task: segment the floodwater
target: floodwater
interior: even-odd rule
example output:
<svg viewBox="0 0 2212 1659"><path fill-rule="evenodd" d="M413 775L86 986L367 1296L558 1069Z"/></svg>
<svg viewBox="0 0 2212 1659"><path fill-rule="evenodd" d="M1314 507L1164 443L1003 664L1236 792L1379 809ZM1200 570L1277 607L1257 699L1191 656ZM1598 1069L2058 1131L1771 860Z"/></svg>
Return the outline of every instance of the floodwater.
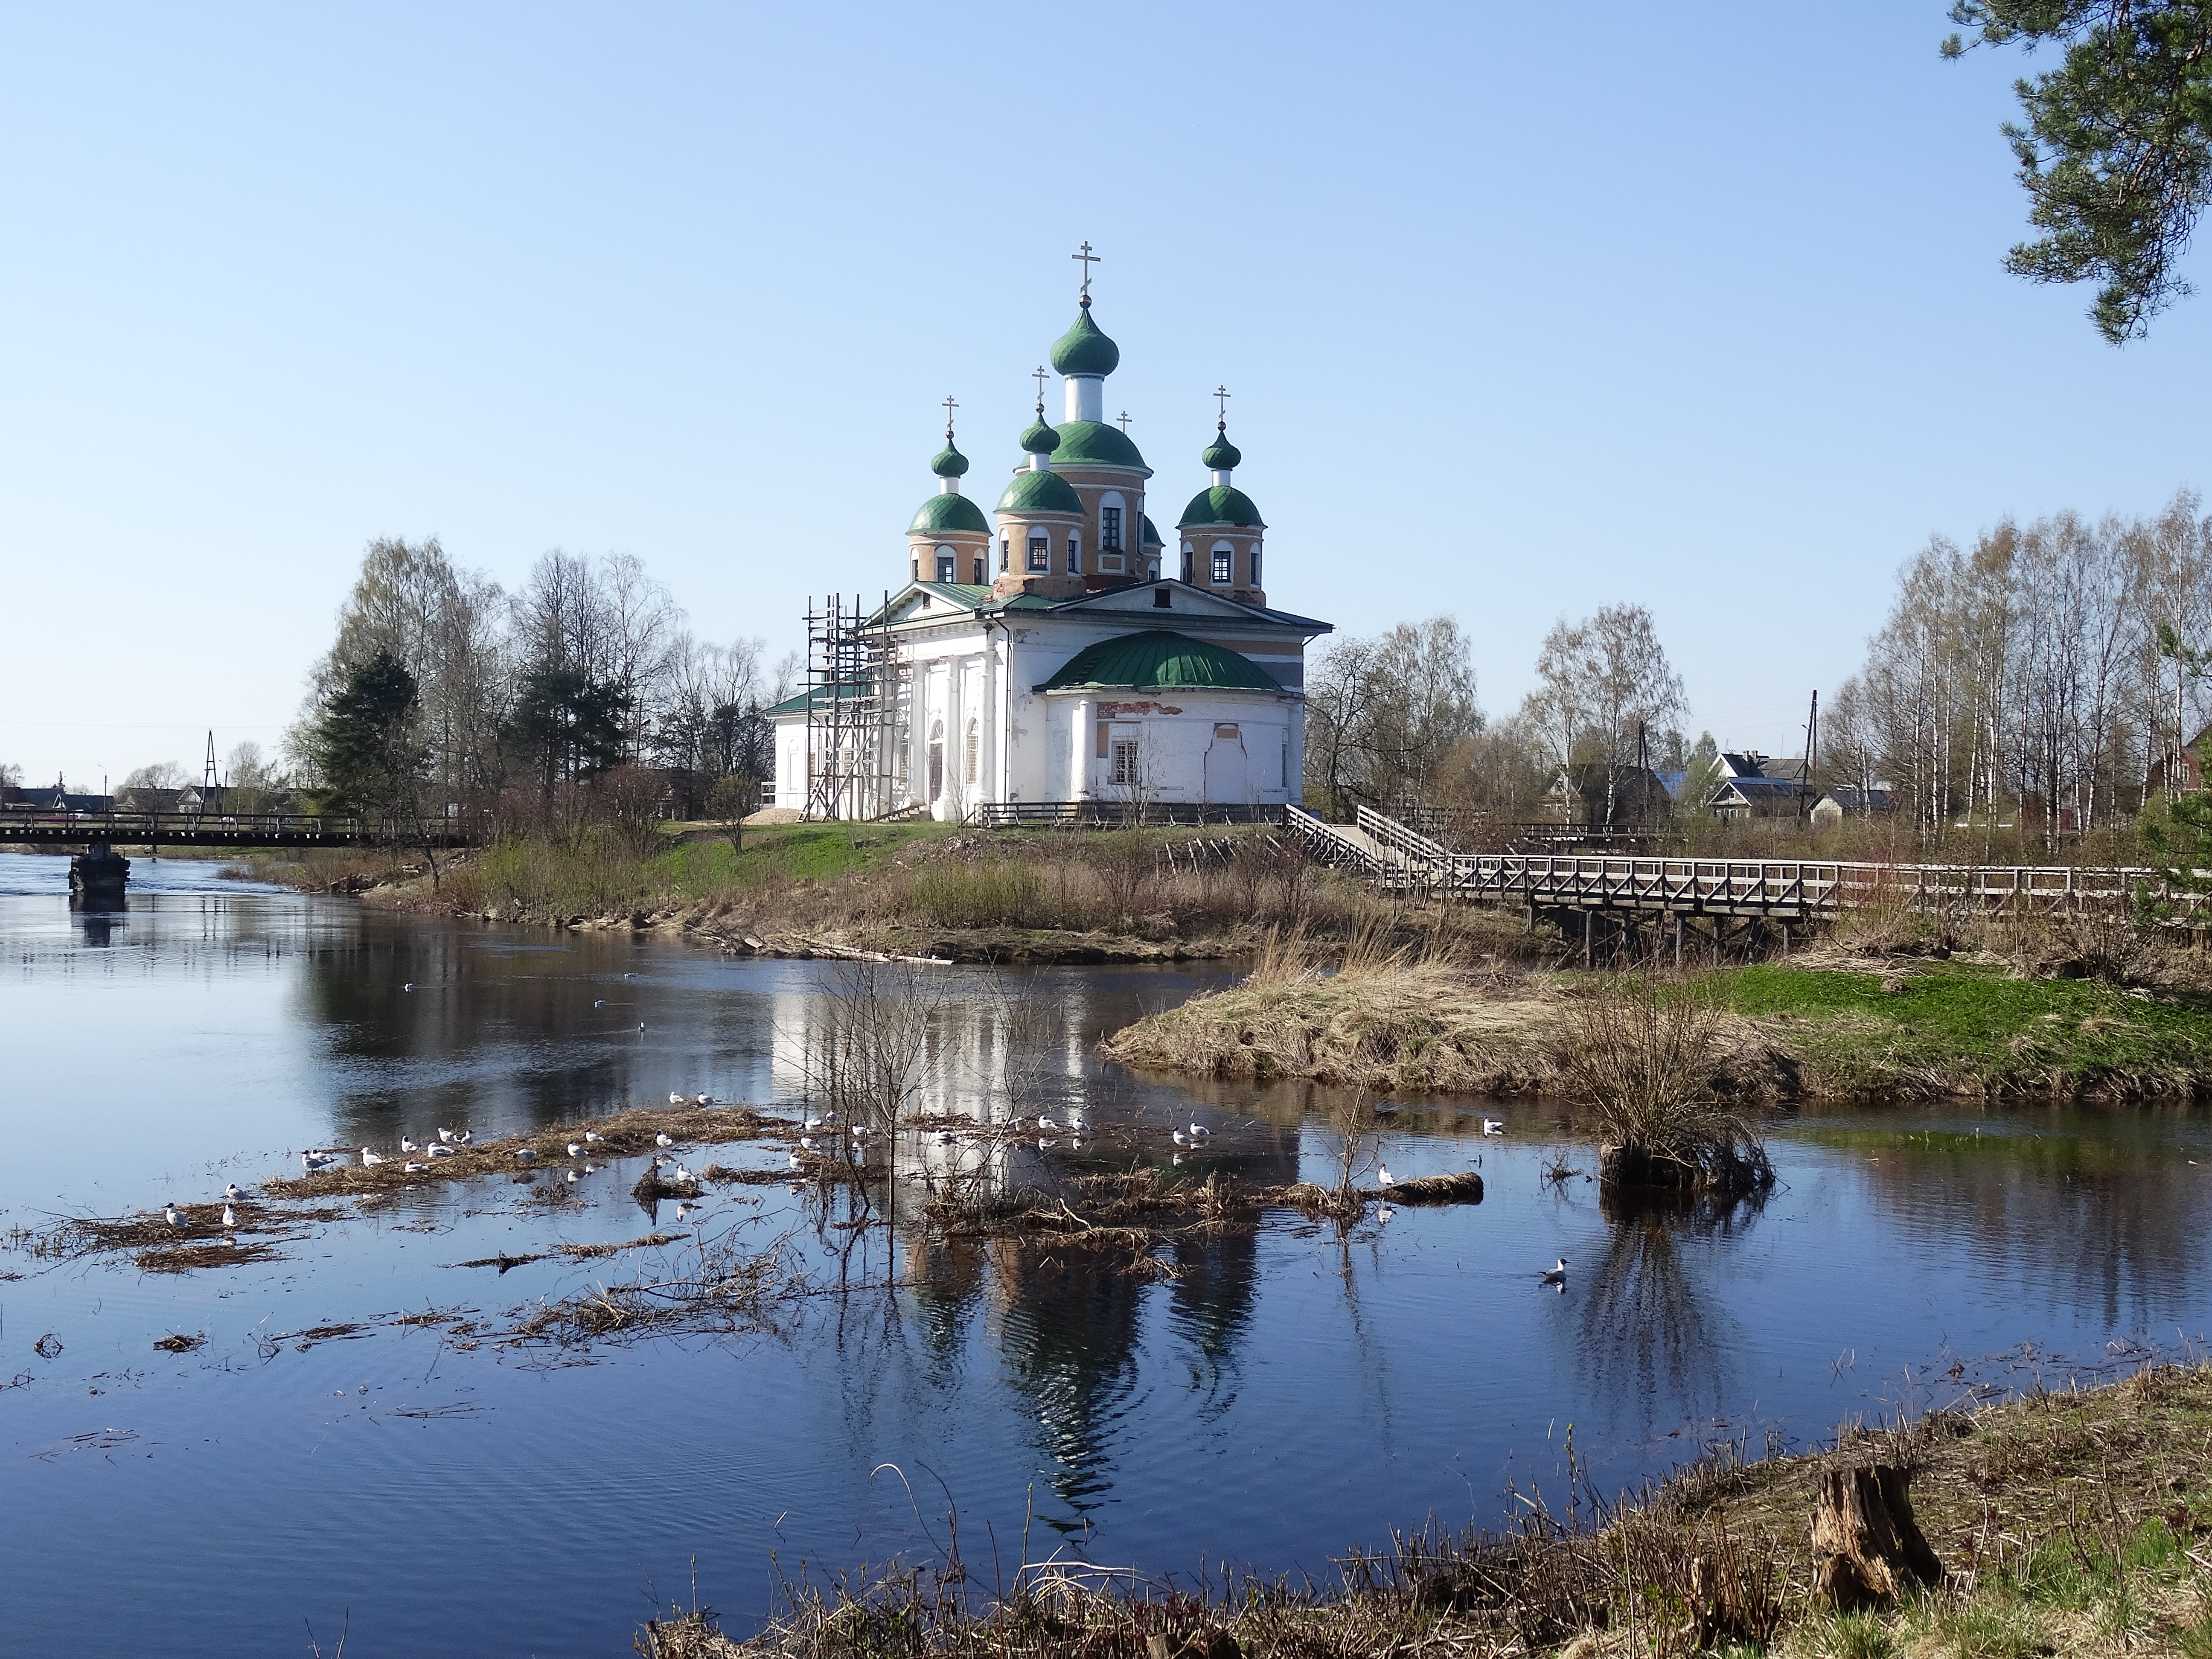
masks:
<svg viewBox="0 0 2212 1659"><path fill-rule="evenodd" d="M692 1224L763 1243L788 1230L822 1285L769 1334L568 1350L459 1344L394 1315L464 1309L489 1324L615 1275L679 1269L686 1248L493 1272L451 1263L643 1233L630 1160L579 1182L588 1206L548 1212L507 1181L456 1183L321 1226L275 1263L180 1275L141 1275L126 1257L62 1262L0 1249L0 1627L15 1652L155 1641L173 1655L295 1655L348 1629L354 1653L619 1655L641 1618L695 1593L742 1632L773 1606L776 1576L929 1551L957 1506L963 1553L988 1578L1055 1552L1186 1578L1204 1561L1310 1572L1408 1523L1498 1520L1508 1481L1557 1486L1567 1426L1604 1487L1629 1486L1718 1439L1819 1441L1844 1420L2120 1364L2207 1328L2212 1133L2195 1110L1897 1111L1800 1118L1772 1143L1783 1184L1764 1208L1718 1216L1608 1217L1586 1181L1546 1182L1547 1111L1509 1104L1503 1139L1449 1106L1399 1113L1380 1149L1399 1178L1483 1164L1486 1201L1337 1228L1285 1220L1170 1250L1180 1277L1143 1282L1073 1255L915 1248L902 1233L837 1231L781 1186L724 1188ZM73 915L59 858L0 858L0 1232L195 1200L296 1168L300 1147L392 1144L465 1123L483 1136L705 1090L727 1101L791 1102L826 964L739 961L605 934L555 936L363 915L349 903L224 883L206 862L139 863L126 915ZM1272 1182L1326 1175L1337 1153L1313 1091L1175 1087L1099 1064L1096 1036L1221 978L1211 970L943 971L936 1107L988 1112L1007 993L1025 988L1056 1019L1028 1061L1046 1090L1171 1159L1169 1128L1198 1114L1218 1126L1210 1148L1179 1167ZM781 1146L738 1142L711 1155L773 1168ZM182 1355L152 1346L174 1332L208 1339ZM359 1322L361 1334L315 1340L301 1333ZM1539 1281L1558 1255L1571 1262L1564 1290Z"/></svg>

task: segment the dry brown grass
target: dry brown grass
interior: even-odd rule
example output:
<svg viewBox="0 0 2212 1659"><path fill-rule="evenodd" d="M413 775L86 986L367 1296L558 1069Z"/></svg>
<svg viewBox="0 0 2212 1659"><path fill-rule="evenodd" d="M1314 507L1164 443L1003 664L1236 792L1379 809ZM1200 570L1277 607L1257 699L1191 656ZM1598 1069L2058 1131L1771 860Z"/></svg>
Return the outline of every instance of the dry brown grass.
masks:
<svg viewBox="0 0 2212 1659"><path fill-rule="evenodd" d="M786 1583L786 1601L761 1637L741 1644L719 1634L710 1609L653 1621L638 1638L637 1651L666 1659L849 1659L890 1652L1016 1659L1074 1655L1117 1658L1450 1654L1476 1658L1686 1659L1694 1653L1849 1656L1852 1659L1982 1659L2034 1654L2200 1656L2212 1651L2211 1580L2190 1553L2212 1529L2212 1372L2167 1366L2102 1390L2046 1394L1976 1413L1930 1414L1908 1428L1847 1431L1833 1451L1747 1462L1730 1446L1620 1504L1592 1505L1585 1486L1565 1510L1534 1491L1518 1495L1519 1522L1503 1534L1425 1528L1397 1535L1386 1551L1348 1555L1327 1584L1200 1573L1196 1594L1067 1561L1021 1562L994 1594L963 1559L957 1525L938 1559L823 1583ZM1948 1571L1942 1586L1893 1612L1840 1618L1814 1607L1808 1518L1823 1474L1875 1461L1911 1468L1917 1517Z"/></svg>

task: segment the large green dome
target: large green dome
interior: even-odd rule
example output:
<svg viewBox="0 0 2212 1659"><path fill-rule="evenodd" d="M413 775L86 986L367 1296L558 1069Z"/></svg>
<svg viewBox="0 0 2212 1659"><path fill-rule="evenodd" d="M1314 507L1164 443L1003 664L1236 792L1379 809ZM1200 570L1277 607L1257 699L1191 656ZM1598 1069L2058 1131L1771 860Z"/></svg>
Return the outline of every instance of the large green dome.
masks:
<svg viewBox="0 0 2212 1659"><path fill-rule="evenodd" d="M1255 506L1243 492L1231 486L1218 485L1202 490L1194 496L1178 522L1178 528L1204 526L1265 527Z"/></svg>
<svg viewBox="0 0 2212 1659"><path fill-rule="evenodd" d="M988 535L990 527L981 508L969 498L956 493L939 493L928 497L914 516L907 532L911 535L934 535L950 532L967 532Z"/></svg>
<svg viewBox="0 0 2212 1659"><path fill-rule="evenodd" d="M997 510L1002 513L1062 513L1082 516L1084 510L1079 496L1067 481L1053 472L1025 470L1017 473L998 502Z"/></svg>
<svg viewBox="0 0 2212 1659"><path fill-rule="evenodd" d="M1055 343L1049 356L1053 369L1065 375L1103 377L1113 373L1119 362L1118 347L1092 320L1086 299L1073 325Z"/></svg>
<svg viewBox="0 0 2212 1659"><path fill-rule="evenodd" d="M1225 647L1169 630L1152 629L1098 641L1077 653L1044 684L1043 690L1085 687L1140 690L1239 690L1279 693L1282 686L1249 659Z"/></svg>
<svg viewBox="0 0 2212 1659"><path fill-rule="evenodd" d="M1055 465L1096 465L1144 469L1145 464L1136 447L1118 427L1109 423L1079 420L1065 422L1057 428L1058 446L1051 453Z"/></svg>

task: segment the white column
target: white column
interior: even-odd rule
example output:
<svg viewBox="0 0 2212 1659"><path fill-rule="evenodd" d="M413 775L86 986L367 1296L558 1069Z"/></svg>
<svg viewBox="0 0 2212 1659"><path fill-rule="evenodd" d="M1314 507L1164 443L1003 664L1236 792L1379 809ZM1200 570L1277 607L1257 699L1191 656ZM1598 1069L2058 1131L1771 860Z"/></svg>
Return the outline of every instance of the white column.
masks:
<svg viewBox="0 0 2212 1659"><path fill-rule="evenodd" d="M1287 786L1287 799L1291 804L1303 805L1303 749L1304 728L1304 700L1301 698L1293 701L1291 706Z"/></svg>
<svg viewBox="0 0 2212 1659"><path fill-rule="evenodd" d="M948 661L945 746L945 799L948 813L956 799L963 812L969 805L969 787L965 781L964 750L963 681L966 665L964 658L954 657Z"/></svg>
<svg viewBox="0 0 2212 1659"><path fill-rule="evenodd" d="M1089 784L1095 744L1095 719L1093 701L1088 697L1076 700L1072 716L1073 727L1068 799L1082 799L1090 793Z"/></svg>
<svg viewBox="0 0 2212 1659"><path fill-rule="evenodd" d="M998 775L998 736L1000 721L1000 707L1001 690L994 634L987 629L984 636L979 715L979 750L977 793L979 799L994 802L1004 799Z"/></svg>

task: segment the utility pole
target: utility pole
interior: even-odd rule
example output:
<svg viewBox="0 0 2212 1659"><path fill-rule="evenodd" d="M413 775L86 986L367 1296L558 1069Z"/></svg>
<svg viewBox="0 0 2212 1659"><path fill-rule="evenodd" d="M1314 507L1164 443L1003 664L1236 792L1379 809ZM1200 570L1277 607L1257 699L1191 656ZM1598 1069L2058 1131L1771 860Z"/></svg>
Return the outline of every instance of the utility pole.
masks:
<svg viewBox="0 0 2212 1659"><path fill-rule="evenodd" d="M1818 693L1816 689L1812 693L1807 729L1807 746L1800 792L1800 813L1802 817L1807 811L1806 797L1811 796L1814 787L1814 775L1817 763L1819 732Z"/></svg>

